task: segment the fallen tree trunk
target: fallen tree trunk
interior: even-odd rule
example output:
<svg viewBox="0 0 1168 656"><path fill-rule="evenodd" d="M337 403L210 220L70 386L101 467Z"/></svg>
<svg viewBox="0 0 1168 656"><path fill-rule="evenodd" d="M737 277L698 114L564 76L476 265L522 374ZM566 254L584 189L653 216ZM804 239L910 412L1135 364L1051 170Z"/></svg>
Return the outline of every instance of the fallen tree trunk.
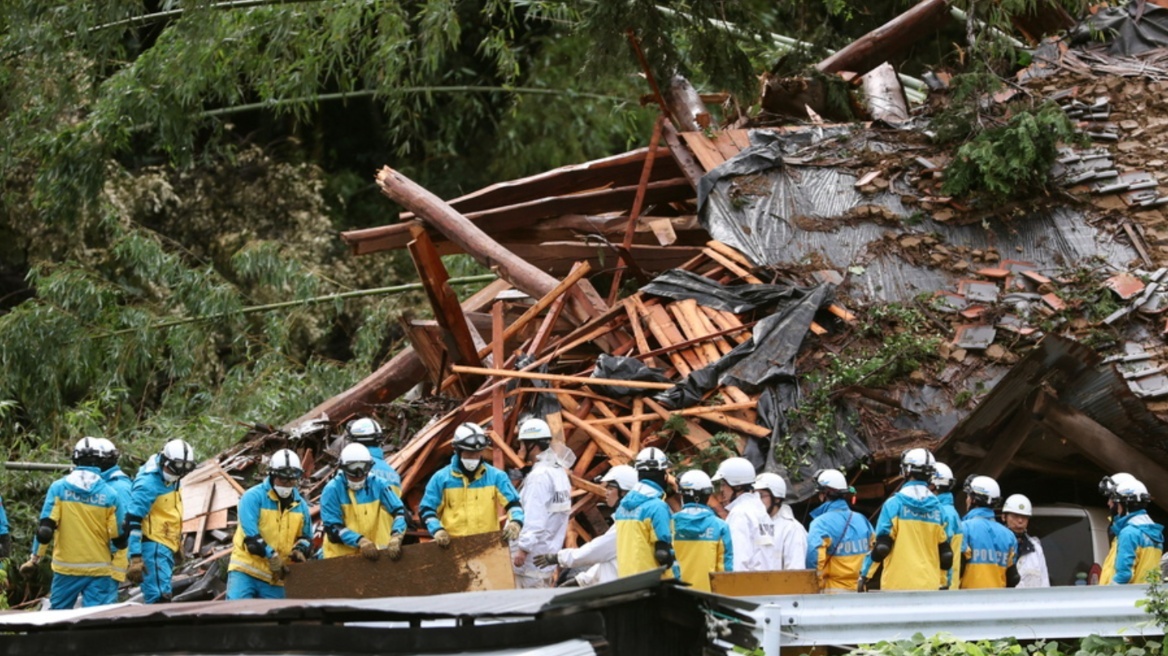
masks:
<svg viewBox="0 0 1168 656"><path fill-rule="evenodd" d="M816 68L827 75L847 71L862 75L872 70L885 61L895 60L897 55L906 50L950 20L949 5L945 0L923 0L913 7L882 26L868 33L817 64Z"/></svg>

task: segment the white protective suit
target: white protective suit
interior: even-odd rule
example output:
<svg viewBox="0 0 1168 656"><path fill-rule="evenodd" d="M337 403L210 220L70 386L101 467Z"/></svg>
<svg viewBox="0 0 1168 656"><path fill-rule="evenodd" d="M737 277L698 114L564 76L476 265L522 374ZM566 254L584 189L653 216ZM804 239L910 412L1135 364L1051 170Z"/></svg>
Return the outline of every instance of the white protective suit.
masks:
<svg viewBox="0 0 1168 656"><path fill-rule="evenodd" d="M788 570L800 570L806 567L806 558L808 534L807 530L794 516L793 511L784 503L772 519L774 526L774 540L772 562L776 565L775 569Z"/></svg>
<svg viewBox="0 0 1168 656"><path fill-rule="evenodd" d="M747 492L741 494L725 507L728 513L726 521L730 528L733 547L733 571L770 571L782 569L777 561L775 547L775 529L774 524L757 492Z"/></svg>
<svg viewBox="0 0 1168 656"><path fill-rule="evenodd" d="M1026 535L1024 539L1028 539L1033 547L1033 551L1022 555L1017 560L1016 565L1017 571L1020 576L1020 581L1016 587L1021 588L1027 588L1050 587L1049 574L1042 547L1038 538Z"/></svg>
<svg viewBox="0 0 1168 656"><path fill-rule="evenodd" d="M520 492L520 498L524 514L524 524L518 538L511 545L512 555L521 550L530 555L524 565L514 569L517 588L533 588L552 587L555 567L537 568L530 554L550 553L558 552L563 546L567 530L571 505L571 487L568 475L553 449L538 454L530 472L524 480Z"/></svg>
<svg viewBox="0 0 1168 656"><path fill-rule="evenodd" d="M578 548L561 549L557 554L557 559L561 568L575 568L590 566L587 570L576 575L576 582L581 587L612 581L619 577L617 565L616 527L614 523L606 532Z"/></svg>

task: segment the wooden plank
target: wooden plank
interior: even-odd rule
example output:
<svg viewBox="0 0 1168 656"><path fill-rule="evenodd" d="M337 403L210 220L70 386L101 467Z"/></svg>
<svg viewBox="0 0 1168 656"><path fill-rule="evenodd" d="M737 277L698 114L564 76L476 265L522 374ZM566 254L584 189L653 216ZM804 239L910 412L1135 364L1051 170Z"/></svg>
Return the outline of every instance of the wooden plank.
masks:
<svg viewBox="0 0 1168 656"><path fill-rule="evenodd" d="M656 305L648 307L648 323L650 331L663 346L671 346L686 341L663 307ZM681 349L678 353L685 362L687 371L678 370L683 376L688 375L693 370L702 368L705 364L692 349ZM670 358L676 364L676 359Z"/></svg>
<svg viewBox="0 0 1168 656"><path fill-rule="evenodd" d="M701 132L683 132L679 135L684 143L692 152L703 171L707 172L715 168L724 162L725 158L717 148L710 138Z"/></svg>
<svg viewBox="0 0 1168 656"><path fill-rule="evenodd" d="M615 418L620 419L603 401L596 401L593 406L602 413L606 418L611 419ZM632 433L623 423L619 421L612 425L615 429L623 434L631 443ZM593 425L595 425L595 421L590 421Z"/></svg>
<svg viewBox="0 0 1168 656"><path fill-rule="evenodd" d="M593 385L617 385L631 388L665 390L673 387L673 383L660 383L649 381L626 381L622 380L550 374L528 371L504 370L479 367L467 367L455 365L450 368L456 373L505 378L514 378L540 380L544 380L556 382Z"/></svg>
<svg viewBox="0 0 1168 656"><path fill-rule="evenodd" d="M623 444L610 434L603 430L590 425L587 421L572 414L565 414L563 419L586 433L610 459L615 464L624 464L633 460L634 454Z"/></svg>
<svg viewBox="0 0 1168 656"><path fill-rule="evenodd" d="M464 365L481 366L481 361L463 311L456 295L447 282L449 277L445 267L424 230L419 230L409 245L409 249L425 291L430 303L436 320L448 336L447 350L454 361Z"/></svg>
<svg viewBox="0 0 1168 656"><path fill-rule="evenodd" d="M697 189L701 179L708 169L704 169L695 158L694 153L683 141L683 137L677 131L672 122L666 121L663 127L663 136L669 146L674 160L693 189Z"/></svg>
<svg viewBox="0 0 1168 656"><path fill-rule="evenodd" d="M713 436L703 428L687 418L687 423L689 430L684 439L692 445L698 448L704 448L711 441ZM646 397L643 403L664 420L668 420L672 414L677 414L669 411L650 398Z"/></svg>
<svg viewBox="0 0 1168 656"><path fill-rule="evenodd" d="M706 366L720 359L721 354L710 341L703 325L695 320L693 315L696 311L697 302L692 298L672 303L667 306L670 312L676 320L676 325L680 327L684 335L690 340L698 340L694 347L694 351L703 359Z"/></svg>
<svg viewBox="0 0 1168 656"><path fill-rule="evenodd" d="M713 142L714 146L725 161L733 158L739 154L740 149L730 136L724 131L720 131L715 134Z"/></svg>
<svg viewBox="0 0 1168 656"><path fill-rule="evenodd" d="M376 561L370 561L358 555L291 564L285 587L286 597L296 599L361 598L420 596L486 590L514 589L514 580L509 549L501 540L499 531L472 536L452 538L450 548L444 549L433 542L404 546L401 560L394 561L384 557Z"/></svg>
<svg viewBox="0 0 1168 656"><path fill-rule="evenodd" d="M785 594L819 594L818 580L815 570L787 570L781 571L737 572L710 572L711 592L732 597L740 597Z"/></svg>
<svg viewBox="0 0 1168 656"><path fill-rule="evenodd" d="M713 406L696 406L673 411L672 414L677 414L686 417L702 417L706 415L753 408L757 406L757 400L752 399L745 402L738 402ZM638 413L608 418L589 420L590 424L597 427L610 426L616 426L622 424L655 419L661 415L656 412ZM645 400L638 398L643 404Z"/></svg>
<svg viewBox="0 0 1168 656"><path fill-rule="evenodd" d="M502 301L496 301L492 308L492 318L493 324L492 333L495 337L492 344L493 366L499 366L505 360L504 351L504 310ZM500 385L492 390L492 429L505 444L508 433L504 414L505 406L505 389ZM502 469L504 456L503 449L493 449L492 462L496 468Z"/></svg>
<svg viewBox="0 0 1168 656"><path fill-rule="evenodd" d="M733 313L707 307L701 306L703 313L731 339L739 343L744 342L751 338L751 334L746 332L728 332L746 327Z"/></svg>
<svg viewBox="0 0 1168 656"><path fill-rule="evenodd" d="M603 500L607 494L604 486L582 478L574 473L570 473L569 475L572 486L584 490L590 494Z"/></svg>
<svg viewBox="0 0 1168 656"><path fill-rule="evenodd" d="M735 262L720 252L712 248L705 248L702 252L710 257L747 282L753 284L762 284L762 280L753 274L745 267Z"/></svg>
<svg viewBox="0 0 1168 656"><path fill-rule="evenodd" d="M715 240L708 241L706 246L735 262L741 266L749 269L754 266L743 254L726 243Z"/></svg>
<svg viewBox="0 0 1168 656"><path fill-rule="evenodd" d="M655 219L649 219L644 222L649 228L661 246L670 246L677 242L678 237L674 229L672 221L667 218L657 218Z"/></svg>
<svg viewBox="0 0 1168 656"><path fill-rule="evenodd" d="M521 330L533 319L570 289L592 270L590 266L586 261L575 266L570 274L555 286L550 292L539 299L517 319L505 328L503 335L504 340L510 339ZM478 354L480 358L485 356L489 350L485 349ZM497 361L495 366L499 366Z"/></svg>
<svg viewBox="0 0 1168 656"><path fill-rule="evenodd" d="M583 477L590 467L592 462L595 458L599 448L595 441L589 441L577 459L572 471L575 476L579 477Z"/></svg>
<svg viewBox="0 0 1168 656"><path fill-rule="evenodd" d="M641 449L642 426L643 419L635 419L632 423L631 428L630 449L633 453L638 453ZM644 403L641 397L634 398L632 413L634 416L642 414Z"/></svg>

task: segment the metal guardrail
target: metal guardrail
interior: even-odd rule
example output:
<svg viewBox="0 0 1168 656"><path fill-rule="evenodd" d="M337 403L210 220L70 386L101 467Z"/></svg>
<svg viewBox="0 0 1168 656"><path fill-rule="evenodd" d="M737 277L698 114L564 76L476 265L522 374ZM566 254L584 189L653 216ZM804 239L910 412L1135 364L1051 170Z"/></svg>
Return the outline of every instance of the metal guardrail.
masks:
<svg viewBox="0 0 1168 656"><path fill-rule="evenodd" d="M1148 596L1146 585L1120 585L1112 586L1074 586L1033 589L1004 589L908 592L873 592L862 594L793 595L750 597L744 599L761 605L750 614L756 618L755 632L768 655L779 655L779 647L798 646L870 644L887 640L907 639L918 633L928 636L943 633L967 640L1013 638L1021 640L1079 638L1091 635L1136 637L1164 635L1162 631L1136 603Z"/></svg>

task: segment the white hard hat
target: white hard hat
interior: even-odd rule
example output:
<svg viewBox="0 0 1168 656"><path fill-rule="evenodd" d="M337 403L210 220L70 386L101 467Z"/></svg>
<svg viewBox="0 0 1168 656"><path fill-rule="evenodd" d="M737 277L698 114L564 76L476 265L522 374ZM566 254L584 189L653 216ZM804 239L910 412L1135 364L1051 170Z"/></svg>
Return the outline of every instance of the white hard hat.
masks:
<svg viewBox="0 0 1168 656"><path fill-rule="evenodd" d="M1028 497L1021 494L1013 494L1005 499L1002 508L1002 513L1009 513L1029 517L1032 515L1032 505Z"/></svg>
<svg viewBox="0 0 1168 656"><path fill-rule="evenodd" d="M1150 495L1145 485L1140 481L1133 477L1129 480L1124 480L1117 484L1111 497L1125 504L1138 503L1147 503L1151 501Z"/></svg>
<svg viewBox="0 0 1168 656"><path fill-rule="evenodd" d="M952 471L948 465L940 462L935 462L933 466L934 470L930 483L937 489L941 491L947 491L951 490L954 483L954 477Z"/></svg>
<svg viewBox="0 0 1168 656"><path fill-rule="evenodd" d="M683 473L678 482L679 487L683 492L712 493L713 489L713 484L711 478L704 471L698 470L691 470Z"/></svg>
<svg viewBox="0 0 1168 656"><path fill-rule="evenodd" d="M1125 472L1121 472L1107 476L1104 476L1099 485L1100 494L1110 497L1119 485L1129 483L1137 480L1133 475Z"/></svg>
<svg viewBox="0 0 1168 656"><path fill-rule="evenodd" d="M181 477L193 470L197 466L193 449L186 441L179 439L167 441L160 453L159 465L165 468Z"/></svg>
<svg viewBox="0 0 1168 656"><path fill-rule="evenodd" d="M552 435L551 430L547 422L542 419L536 418L529 418L522 423L519 428L518 439L521 441L533 441L548 440L552 439Z"/></svg>
<svg viewBox="0 0 1168 656"><path fill-rule="evenodd" d="M351 422L348 427L348 432L352 439L363 444L378 444L383 437L383 429L379 423L370 417L362 417Z"/></svg>
<svg viewBox="0 0 1168 656"><path fill-rule="evenodd" d="M471 422L466 422L457 427L453 441L453 445L456 450L465 451L479 451L485 449L489 443L489 439L482 427L475 423Z"/></svg>
<svg viewBox="0 0 1168 656"><path fill-rule="evenodd" d="M849 487L844 473L836 469L824 469L817 473L816 480L817 487L820 491L829 490L840 492L846 491Z"/></svg>
<svg viewBox="0 0 1168 656"><path fill-rule="evenodd" d="M99 461L99 466L103 469L108 469L116 465L120 455L116 447L112 441L103 437L95 438L97 454Z"/></svg>
<svg viewBox="0 0 1168 656"><path fill-rule="evenodd" d="M753 464L745 458L739 457L732 457L723 461L719 466L712 480L717 481L725 481L728 485L735 487L753 484L756 476Z"/></svg>
<svg viewBox="0 0 1168 656"><path fill-rule="evenodd" d="M634 463L634 468L638 471L664 471L668 469L668 459L664 452L660 449L655 447L646 447L637 454Z"/></svg>
<svg viewBox="0 0 1168 656"><path fill-rule="evenodd" d="M756 490L768 490L774 499L782 500L786 498L787 490L786 483L782 477L777 474L770 472L763 472L756 477L753 487Z"/></svg>
<svg viewBox="0 0 1168 656"><path fill-rule="evenodd" d="M300 459L296 453L289 449L281 449L273 454L269 462L269 473L273 476L281 478L298 479L303 475L303 471Z"/></svg>
<svg viewBox="0 0 1168 656"><path fill-rule="evenodd" d="M631 490L638 484L638 476L636 471L632 466L626 465L614 465L606 472L601 479L601 483L615 482L619 488L626 492Z"/></svg>
<svg viewBox="0 0 1168 656"><path fill-rule="evenodd" d="M368 474L373 465L373 459L367 447L359 443L351 443L344 447L340 455L339 464L341 470L348 476L352 478L360 478Z"/></svg>
<svg viewBox="0 0 1168 656"><path fill-rule="evenodd" d="M970 477L966 482L964 488L964 492L968 495L978 498L987 504L991 505L997 501L1001 495L999 484L991 477L978 475Z"/></svg>
<svg viewBox="0 0 1168 656"><path fill-rule="evenodd" d="M99 438L86 436L81 438L75 445L72 455L72 461L75 466L98 466L98 462L100 458L100 451Z"/></svg>
<svg viewBox="0 0 1168 656"><path fill-rule="evenodd" d="M901 474L906 477L913 476L931 476L936 461L934 456L929 450L922 448L914 448L906 451L902 454L901 463Z"/></svg>

